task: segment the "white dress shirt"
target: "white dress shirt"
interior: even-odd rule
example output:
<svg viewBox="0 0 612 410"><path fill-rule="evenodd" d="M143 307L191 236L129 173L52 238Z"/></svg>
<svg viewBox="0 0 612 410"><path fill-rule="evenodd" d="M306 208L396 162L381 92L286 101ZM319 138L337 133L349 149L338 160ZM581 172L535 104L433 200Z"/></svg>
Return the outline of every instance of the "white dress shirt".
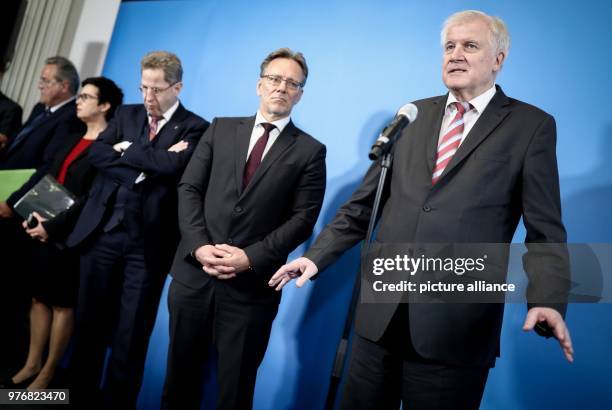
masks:
<svg viewBox="0 0 612 410"><path fill-rule="evenodd" d="M463 142L476 122L491 100L496 92L495 83L492 87L483 93L471 100L469 102L473 108L466 112L463 117L464 125L464 130L462 135L461 144ZM458 101L451 91L449 93L446 104L446 108L439 135L439 141L438 145L456 114L457 110L454 105L449 105Z"/></svg>
<svg viewBox="0 0 612 410"><path fill-rule="evenodd" d="M289 116L272 122L268 122L258 109L256 116L255 123L251 134L247 156L245 162L247 161L253 148L257 141L264 133L264 129L261 123L270 123L277 127L270 131L269 137L262 156L262 160L278 137L290 120Z"/></svg>

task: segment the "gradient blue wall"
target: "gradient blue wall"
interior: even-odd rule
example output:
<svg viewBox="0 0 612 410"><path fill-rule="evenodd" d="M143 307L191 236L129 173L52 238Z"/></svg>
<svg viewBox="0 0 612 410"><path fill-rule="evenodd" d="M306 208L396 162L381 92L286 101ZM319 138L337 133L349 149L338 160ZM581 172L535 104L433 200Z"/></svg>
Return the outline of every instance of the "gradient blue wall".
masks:
<svg viewBox="0 0 612 410"><path fill-rule="evenodd" d="M446 92L441 81L439 31L444 18L457 10L476 8L501 17L508 23L513 40L509 56L498 82L510 96L535 104L555 116L558 127L558 151L564 216L571 242L612 242L612 173L606 163L612 153L611 76L612 1L524 1L325 1L293 2L255 1L154 1L122 3L103 73L122 85L129 103L139 102L139 58L152 49L168 49L180 55L185 71L182 101L190 109L210 120L216 116L254 115L258 102L255 92L259 62L269 51L285 45L304 52L312 71L303 97L292 119L327 145L328 186L324 207L316 231L331 219L338 206L350 195L368 165L367 150L375 135L398 107L411 100ZM501 359L490 375L482 409L541 409L612 408L612 305L571 305L567 318L576 348L576 363L567 364L555 342L520 331L526 307L512 304L506 310ZM336 343L340 336L356 267L356 252L351 251L329 270L325 278L300 290L286 289L265 359L260 369L255 397L255 409L322 409ZM165 293L147 359L147 372L140 400L141 408L158 408L165 369L167 342L167 312ZM206 403L212 402L213 385L206 384ZM525 234L522 226L514 239L521 242ZM293 256L302 254L303 246Z"/></svg>

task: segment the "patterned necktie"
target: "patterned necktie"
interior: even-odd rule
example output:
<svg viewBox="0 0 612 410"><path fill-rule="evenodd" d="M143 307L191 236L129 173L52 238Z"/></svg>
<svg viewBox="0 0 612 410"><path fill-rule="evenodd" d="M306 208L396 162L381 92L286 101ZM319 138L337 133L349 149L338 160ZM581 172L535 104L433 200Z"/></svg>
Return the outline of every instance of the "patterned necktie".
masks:
<svg viewBox="0 0 612 410"><path fill-rule="evenodd" d="M435 166L433 171L432 180L432 185L436 183L440 178L444 170L449 163L459 147L462 140L464 128L464 123L463 116L470 108L470 104L467 102L454 102L452 104L456 107L457 112L440 141L438 146Z"/></svg>
<svg viewBox="0 0 612 410"><path fill-rule="evenodd" d="M149 140L152 141L155 137L157 133L158 125L159 121L163 120L163 116L151 116L151 120L149 126Z"/></svg>
<svg viewBox="0 0 612 410"><path fill-rule="evenodd" d="M275 128L275 125L268 123L261 123L260 125L265 129L262 135L257 141L252 150L246 164L244 173L243 178L243 189L247 187L253 176L258 166L260 165L265 148L268 141L270 132Z"/></svg>

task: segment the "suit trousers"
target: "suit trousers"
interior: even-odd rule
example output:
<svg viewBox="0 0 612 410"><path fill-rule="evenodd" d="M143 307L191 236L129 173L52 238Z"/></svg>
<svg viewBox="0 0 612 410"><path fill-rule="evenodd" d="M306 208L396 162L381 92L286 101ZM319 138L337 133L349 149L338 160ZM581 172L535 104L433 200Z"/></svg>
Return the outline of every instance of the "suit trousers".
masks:
<svg viewBox="0 0 612 410"><path fill-rule="evenodd" d="M217 409L251 409L257 371L266 351L272 324L278 309L278 304L240 302L233 299L227 294L224 285L212 279L202 289L192 289L173 279L170 286L168 300L170 316L170 343L168 357L167 373L162 400L162 409L199 409L204 368L211 343L215 346L218 358L217 373L219 390L217 400Z"/></svg>
<svg viewBox="0 0 612 410"><path fill-rule="evenodd" d="M143 239L130 237L121 225L109 232L100 232L81 256L79 293L76 320L75 342L70 371L75 399L81 398L89 403L99 392L105 361L107 346L111 347L103 385L103 403L106 408L135 408L142 381L148 343L154 324L164 281L165 275L148 271L145 262Z"/></svg>
<svg viewBox="0 0 612 410"><path fill-rule="evenodd" d="M451 366L421 357L415 350L411 342L407 316L409 304L400 304L382 338L375 342L356 335L353 344L349 368L340 408L344 410L370 410L399 409L400 401L404 409L417 410L478 410L489 372L489 367L465 367Z"/></svg>

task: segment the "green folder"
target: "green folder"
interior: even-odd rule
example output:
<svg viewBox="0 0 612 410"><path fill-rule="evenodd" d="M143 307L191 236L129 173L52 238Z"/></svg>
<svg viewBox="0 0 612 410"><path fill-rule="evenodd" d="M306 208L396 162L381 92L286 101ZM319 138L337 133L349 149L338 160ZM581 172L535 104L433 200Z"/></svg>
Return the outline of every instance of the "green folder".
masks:
<svg viewBox="0 0 612 410"><path fill-rule="evenodd" d="M5 201L9 196L23 185L31 176L35 171L35 169L16 169L14 170L0 170L0 201Z"/></svg>

